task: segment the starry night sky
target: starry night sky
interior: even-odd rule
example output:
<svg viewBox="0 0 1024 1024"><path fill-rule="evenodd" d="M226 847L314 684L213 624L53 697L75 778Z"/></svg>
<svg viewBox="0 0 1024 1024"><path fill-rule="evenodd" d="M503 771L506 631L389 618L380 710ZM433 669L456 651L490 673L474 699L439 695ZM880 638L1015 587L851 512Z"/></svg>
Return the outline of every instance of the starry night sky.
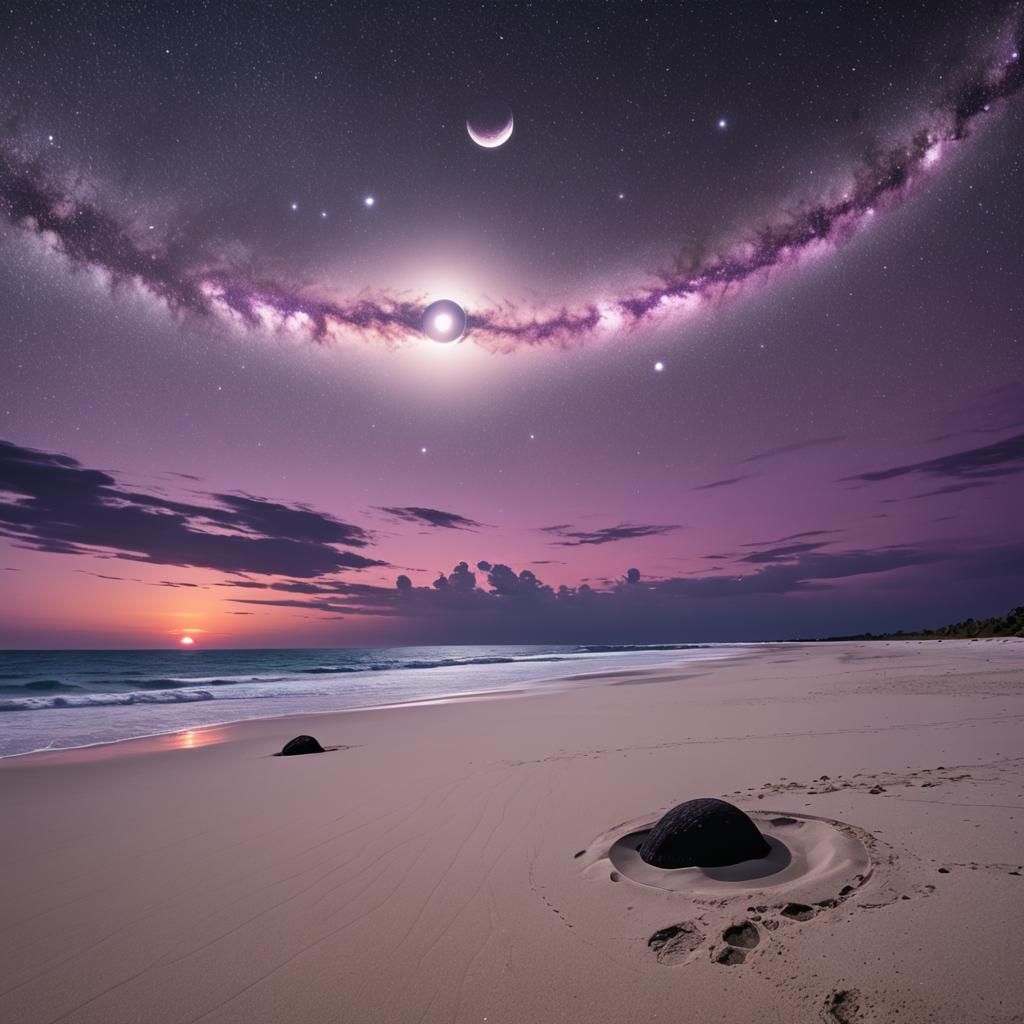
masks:
<svg viewBox="0 0 1024 1024"><path fill-rule="evenodd" d="M29 3L0 9L0 646L168 646L188 634L207 646L365 645L383 643L762 639L920 626L1001 612L1022 601L1024 478L1024 75L1019 57L1024 7L1005 3L504 3ZM516 121L510 142L487 151L466 135L467 112L488 97L508 104ZM423 308L439 298L462 304L470 327L457 344L431 342L419 327Z"/></svg>

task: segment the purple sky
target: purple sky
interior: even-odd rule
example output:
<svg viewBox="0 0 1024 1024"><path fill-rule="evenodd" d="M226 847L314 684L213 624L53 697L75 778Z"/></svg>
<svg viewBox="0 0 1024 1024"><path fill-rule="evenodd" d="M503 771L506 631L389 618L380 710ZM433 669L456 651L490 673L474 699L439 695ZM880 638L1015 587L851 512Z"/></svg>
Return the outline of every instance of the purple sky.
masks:
<svg viewBox="0 0 1024 1024"><path fill-rule="evenodd" d="M986 4L967 20L953 4L931 11L750 11L739 29L728 11L652 5L645 27L627 7L559 13L542 33L534 11L460 15L471 59L437 70L452 25L408 28L386 4L288 21L270 11L239 26L231 4L180 19L160 7L109 18L0 15L0 646L166 646L189 634L207 646L760 639L930 625L1018 605L1024 565L1024 357L1021 350L1024 227L1021 23L1011 6ZM513 139L494 151L474 146L462 125L474 95L498 92L516 112ZM464 305L470 330L457 345L431 342L419 328L423 307L441 297Z"/></svg>

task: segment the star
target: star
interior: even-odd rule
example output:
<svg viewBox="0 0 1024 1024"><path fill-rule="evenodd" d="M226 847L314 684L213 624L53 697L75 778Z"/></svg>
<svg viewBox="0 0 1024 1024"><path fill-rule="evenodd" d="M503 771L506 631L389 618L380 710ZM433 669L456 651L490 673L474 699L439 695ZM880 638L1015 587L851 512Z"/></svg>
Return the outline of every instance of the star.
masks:
<svg viewBox="0 0 1024 1024"><path fill-rule="evenodd" d="M364 205L368 208L372 208L375 204L376 201L374 195L367 195L363 201Z"/></svg>
<svg viewBox="0 0 1024 1024"><path fill-rule="evenodd" d="M327 211L323 210L325 211L321 211L320 215L322 219L326 219L328 215Z"/></svg>
<svg viewBox="0 0 1024 1024"><path fill-rule="evenodd" d="M654 371L660 373L665 369L665 364L661 361L656 361L654 364Z"/></svg>
<svg viewBox="0 0 1024 1024"><path fill-rule="evenodd" d="M620 200L624 200L625 196L624 192L619 192L617 198Z"/></svg>
<svg viewBox="0 0 1024 1024"><path fill-rule="evenodd" d="M421 447L421 449L420 450L422 454L426 454L428 449L425 447Z"/></svg>
<svg viewBox="0 0 1024 1024"><path fill-rule="evenodd" d="M290 209L293 211L297 211L298 209L298 203L293 201L290 205Z"/></svg>
<svg viewBox="0 0 1024 1024"><path fill-rule="evenodd" d="M727 120L724 118L720 118L717 123L717 127L721 130L727 129Z"/></svg>

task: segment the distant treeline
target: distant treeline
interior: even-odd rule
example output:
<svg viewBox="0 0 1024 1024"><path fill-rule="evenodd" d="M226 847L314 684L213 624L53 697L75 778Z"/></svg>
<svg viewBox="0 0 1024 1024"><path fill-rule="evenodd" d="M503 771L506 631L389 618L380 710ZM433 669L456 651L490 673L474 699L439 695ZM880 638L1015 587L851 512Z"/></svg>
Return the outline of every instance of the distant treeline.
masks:
<svg viewBox="0 0 1024 1024"><path fill-rule="evenodd" d="M902 639L968 639L992 637L1024 637L1024 605L1012 609L1006 616L981 619L968 618L960 622L935 629L928 629L917 631L898 631L893 633L879 634L867 633L849 636L829 637L828 640L879 640Z"/></svg>

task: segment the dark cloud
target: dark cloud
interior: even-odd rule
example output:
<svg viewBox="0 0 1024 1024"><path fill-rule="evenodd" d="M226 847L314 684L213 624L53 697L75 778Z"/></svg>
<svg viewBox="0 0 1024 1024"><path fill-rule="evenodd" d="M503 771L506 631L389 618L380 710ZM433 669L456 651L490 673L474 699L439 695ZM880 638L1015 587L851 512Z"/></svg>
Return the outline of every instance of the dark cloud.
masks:
<svg viewBox="0 0 1024 1024"><path fill-rule="evenodd" d="M108 581L131 582L139 583L144 581L137 578L131 577L127 577L104 574L83 569L74 569L77 573Z"/></svg>
<svg viewBox="0 0 1024 1024"><path fill-rule="evenodd" d="M824 589L825 581L836 580L891 571L898 569L941 561L950 556L942 550L910 545L888 547L880 549L852 549L847 551L827 553L813 550L816 545L807 545L804 551L783 555L763 568L743 576L722 576L664 580L662 586L664 590L696 597L721 597L758 594L773 594L781 596L806 591ZM747 560L765 562L769 560L751 555Z"/></svg>
<svg viewBox="0 0 1024 1024"><path fill-rule="evenodd" d="M573 528L570 524L562 524L541 528L543 532L562 538L554 543L558 546L601 545L621 541L663 535L679 529L680 525L652 525L623 523L613 527L602 528L597 530L581 530Z"/></svg>
<svg viewBox="0 0 1024 1024"><path fill-rule="evenodd" d="M312 581L301 579L293 579L283 581L269 582L242 580L229 580L216 584L217 586L250 590L254 589L303 595L342 595L361 591L362 585L337 579Z"/></svg>
<svg viewBox="0 0 1024 1024"><path fill-rule="evenodd" d="M39 451L0 441L0 535L12 539L18 546L51 553L95 554L157 564L305 578L325 575L346 568L356 569L387 564L333 545L364 546L370 541L367 531L302 506L288 506L247 495L213 494L207 504L188 503L120 488L112 475L86 467L66 456Z"/></svg>
<svg viewBox="0 0 1024 1024"><path fill-rule="evenodd" d="M935 478L971 481L987 480L1018 473L1024 471L1024 432L985 446L963 450L936 458L889 468L862 473L842 478L846 481L878 482L911 475L918 475ZM966 486L979 486L974 482Z"/></svg>
<svg viewBox="0 0 1024 1024"><path fill-rule="evenodd" d="M773 540L761 542L750 542L739 545L742 547L749 548L754 547L758 548L765 547L769 545L776 545L805 538L832 535L843 532L842 530L834 529L829 530L823 529L817 529L798 532Z"/></svg>
<svg viewBox="0 0 1024 1024"><path fill-rule="evenodd" d="M816 447L826 446L839 443L845 440L845 435L836 435L806 440L766 450L748 457L741 460L741 464L764 460L777 456L789 454Z"/></svg>
<svg viewBox="0 0 1024 1024"><path fill-rule="evenodd" d="M766 564L792 561L802 556L827 546L831 542L810 542L780 546L751 553L742 557L739 561L755 564Z"/></svg>
<svg viewBox="0 0 1024 1024"><path fill-rule="evenodd" d="M303 542L344 545L351 547L366 547L371 537L364 529L335 519L302 505L288 506L252 496L220 493L211 496L227 508L227 522L236 527L241 526L256 533ZM220 515L220 521L224 521L224 516Z"/></svg>
<svg viewBox="0 0 1024 1024"><path fill-rule="evenodd" d="M484 524L458 514L424 507L408 506L410 507L380 507L380 510L396 518L409 522L443 529L474 530L481 528Z"/></svg>
<svg viewBox="0 0 1024 1024"><path fill-rule="evenodd" d="M734 485L745 480L750 479L750 475L743 475L734 477L722 479L694 487L693 490L698 491L714 489Z"/></svg>

